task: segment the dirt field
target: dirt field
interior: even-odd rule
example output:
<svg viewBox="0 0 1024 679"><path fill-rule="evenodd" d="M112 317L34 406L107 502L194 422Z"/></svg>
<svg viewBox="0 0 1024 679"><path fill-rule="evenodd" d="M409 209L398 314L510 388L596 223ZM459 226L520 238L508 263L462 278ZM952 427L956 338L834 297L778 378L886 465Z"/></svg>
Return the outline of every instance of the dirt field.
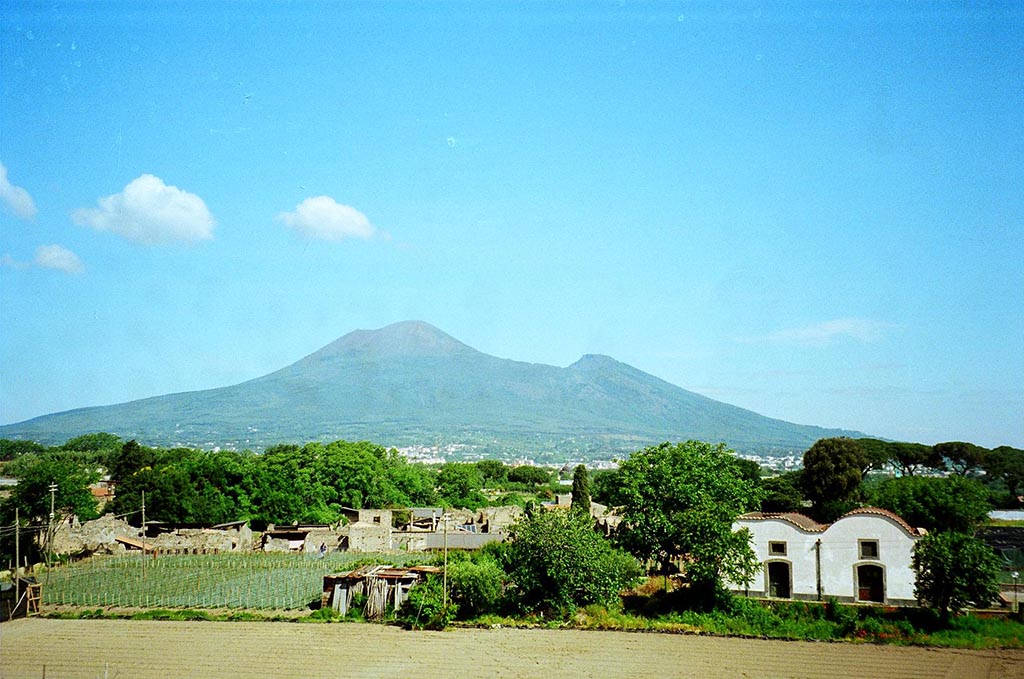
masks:
<svg viewBox="0 0 1024 679"><path fill-rule="evenodd" d="M585 677L604 678L729 677L880 678L911 677L1024 678L1024 651L964 651L843 644L749 640L658 634L540 630L455 630L444 632L407 632L391 627L363 624L238 623L23 619L0 625L0 678L93 678L238 677L350 677L354 678Z"/></svg>

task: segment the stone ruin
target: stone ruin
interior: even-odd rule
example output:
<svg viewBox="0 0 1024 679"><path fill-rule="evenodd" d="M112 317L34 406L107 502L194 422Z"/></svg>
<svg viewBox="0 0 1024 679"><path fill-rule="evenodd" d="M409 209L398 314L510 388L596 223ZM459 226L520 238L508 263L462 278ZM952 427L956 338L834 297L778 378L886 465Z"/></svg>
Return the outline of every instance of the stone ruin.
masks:
<svg viewBox="0 0 1024 679"><path fill-rule="evenodd" d="M130 525L122 519L107 515L93 521L81 523L76 519L64 522L54 531L53 549L54 553L78 555L123 553L127 548L117 538L127 538L137 542L141 540L141 529ZM172 530L144 539L147 547L163 553L201 553L243 551L251 551L253 547L253 534L248 525L238 523L215 528L193 528Z"/></svg>

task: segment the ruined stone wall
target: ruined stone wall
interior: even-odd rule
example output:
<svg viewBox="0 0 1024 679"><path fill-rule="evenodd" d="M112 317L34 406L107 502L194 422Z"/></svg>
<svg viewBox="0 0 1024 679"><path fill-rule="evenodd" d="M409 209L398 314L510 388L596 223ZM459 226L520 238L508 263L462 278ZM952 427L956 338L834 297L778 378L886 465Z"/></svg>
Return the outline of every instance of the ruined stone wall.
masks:
<svg viewBox="0 0 1024 679"><path fill-rule="evenodd" d="M124 546L116 541L119 536L137 540L141 539L140 529L129 525L126 521L107 515L93 521L80 524L76 521L62 523L55 532L53 552L60 554L103 554L124 552ZM156 550L168 552L201 553L239 551L250 551L253 546L253 534L247 525L238 529L223 530L205 529L184 529L147 538L145 542Z"/></svg>
<svg viewBox="0 0 1024 679"><path fill-rule="evenodd" d="M53 551L58 554L107 553L116 553L124 551L124 546L116 542L116 537L140 538L140 529L132 526L122 519L108 515L80 525L77 520L62 523L54 532Z"/></svg>
<svg viewBox="0 0 1024 679"><path fill-rule="evenodd" d="M387 551L391 549L391 523L371 524L358 522L347 527L349 537L348 550L358 552L376 552Z"/></svg>

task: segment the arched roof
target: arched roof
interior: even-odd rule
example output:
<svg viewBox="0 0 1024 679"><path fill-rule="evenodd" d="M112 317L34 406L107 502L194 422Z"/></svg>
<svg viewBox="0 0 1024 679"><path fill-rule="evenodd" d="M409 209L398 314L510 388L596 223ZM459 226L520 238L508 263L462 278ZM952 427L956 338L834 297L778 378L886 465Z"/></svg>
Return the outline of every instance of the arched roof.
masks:
<svg viewBox="0 0 1024 679"><path fill-rule="evenodd" d="M802 530L809 532L820 532L826 529L827 525L818 523L806 515L796 512L751 512L737 517L737 520L779 520L790 524Z"/></svg>
<svg viewBox="0 0 1024 679"><path fill-rule="evenodd" d="M895 513L886 509L875 507L862 507L850 511L840 517L835 523L837 523L848 517L866 515L881 516L890 519L911 536L919 536L926 533L922 529L914 528L901 517Z"/></svg>
<svg viewBox="0 0 1024 679"><path fill-rule="evenodd" d="M910 526L904 519L890 510L874 507L861 507L848 512L831 524L820 524L804 514L793 512L753 512L740 515L736 520L779 520L790 524L797 528L806 532L823 532L833 525L848 517L857 516L879 516L889 519L909 535L915 537L927 534L924 530Z"/></svg>

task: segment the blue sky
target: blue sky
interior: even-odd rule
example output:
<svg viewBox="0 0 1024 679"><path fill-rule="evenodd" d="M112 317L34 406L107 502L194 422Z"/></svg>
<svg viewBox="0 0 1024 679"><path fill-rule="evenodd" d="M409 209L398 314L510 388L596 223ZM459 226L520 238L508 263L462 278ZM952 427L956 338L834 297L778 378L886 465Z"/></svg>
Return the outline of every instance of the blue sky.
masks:
<svg viewBox="0 0 1024 679"><path fill-rule="evenodd" d="M688 389L774 417L928 443L949 440L1024 447L1024 10L1017 3L290 3L8 3L0 29L0 423L61 410L231 384L283 367L349 331L423 319L481 351L507 358L565 366L587 353L604 353Z"/></svg>

